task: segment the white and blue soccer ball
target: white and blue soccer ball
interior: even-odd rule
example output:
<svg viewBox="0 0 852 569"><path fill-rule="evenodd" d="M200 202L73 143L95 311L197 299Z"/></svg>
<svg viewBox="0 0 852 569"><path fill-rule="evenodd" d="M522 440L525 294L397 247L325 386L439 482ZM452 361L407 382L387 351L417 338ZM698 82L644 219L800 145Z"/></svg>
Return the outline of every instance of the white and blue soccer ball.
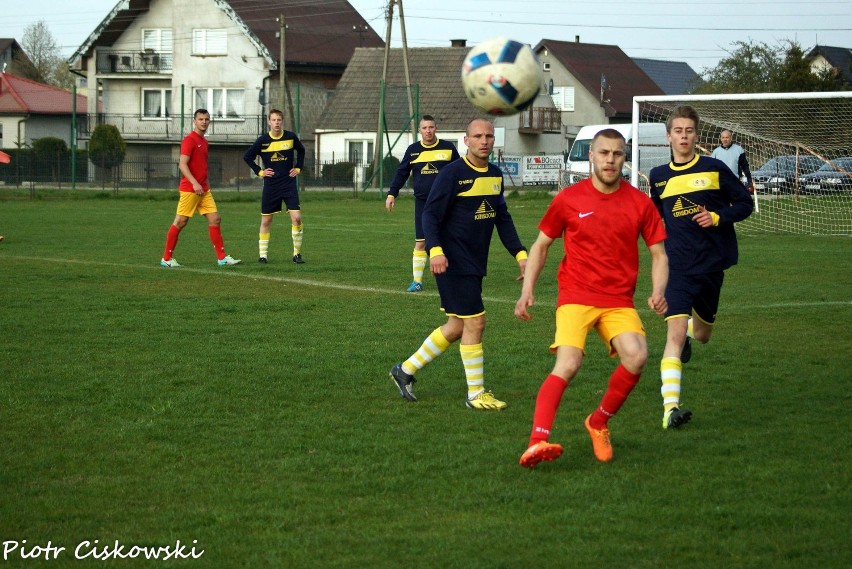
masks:
<svg viewBox="0 0 852 569"><path fill-rule="evenodd" d="M466 95L473 105L484 112L494 115L510 115L518 113L532 104L540 89L543 81L540 63L529 45L504 37L496 37L484 41L472 48L465 58L462 69L462 81Z"/></svg>

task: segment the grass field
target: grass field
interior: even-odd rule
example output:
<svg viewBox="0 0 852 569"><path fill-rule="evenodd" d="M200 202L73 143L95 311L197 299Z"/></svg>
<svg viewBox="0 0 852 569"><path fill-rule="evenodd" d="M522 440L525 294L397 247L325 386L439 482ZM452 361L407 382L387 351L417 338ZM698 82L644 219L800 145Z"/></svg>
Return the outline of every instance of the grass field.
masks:
<svg viewBox="0 0 852 569"><path fill-rule="evenodd" d="M464 407L465 382L456 346L417 375L418 404L404 403L386 374L443 321L432 280L420 295L402 293L410 280L411 199L401 199L390 216L376 195L354 199L310 193L303 197L305 265L290 263L289 224L282 217L273 226L270 265L257 265L258 196L218 194L227 251L245 263L235 268L217 268L203 220L193 219L181 236L175 256L186 268L168 271L158 265L177 199L174 193L97 194L54 198L42 191L38 198L0 200L0 338L0 541L10 567L98 565L106 547L175 547L178 540L201 557L171 563L197 567L446 568L538 567L841 568L852 566L850 523L849 352L852 345L852 269L849 237L742 236L740 265L728 272L716 334L708 346L697 346L685 371L684 400L696 416L679 431L662 431L658 365L664 339L664 323L644 308L651 358L641 382L611 426L616 460L597 464L582 422L597 403L614 364L596 337L590 337L586 365L564 398L552 439L567 448L564 457L528 472L516 463L528 440L536 391L554 362L547 349L553 333L556 250L541 280L532 322L516 321L511 311L519 293L515 263L495 239L485 291L489 322L485 334L486 386L510 406L501 413L477 413ZM531 244L549 197L511 197L510 208L525 244ZM64 546L57 559L22 558L22 550ZM642 308L650 284L645 257L638 296ZM163 566L140 558L113 561L107 566Z"/></svg>

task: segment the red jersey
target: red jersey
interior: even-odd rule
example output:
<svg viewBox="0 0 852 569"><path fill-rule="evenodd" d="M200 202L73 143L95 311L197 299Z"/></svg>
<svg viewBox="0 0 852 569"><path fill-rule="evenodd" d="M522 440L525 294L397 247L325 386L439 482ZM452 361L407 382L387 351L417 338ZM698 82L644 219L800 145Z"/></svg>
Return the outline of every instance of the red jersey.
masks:
<svg viewBox="0 0 852 569"><path fill-rule="evenodd" d="M180 154L189 156L188 166L190 171L195 178L205 191L209 191L209 186L207 182L208 174L208 141L193 130L182 140ZM192 185L182 174L178 190L186 192L194 192Z"/></svg>
<svg viewBox="0 0 852 569"><path fill-rule="evenodd" d="M639 263L638 239L640 234L648 246L664 241L666 234L660 215L650 198L623 179L617 191L606 195L595 189L589 178L561 191L553 200L539 225L539 229L551 239L563 238L565 254L557 273L559 291L557 305L578 304L603 308L634 307L633 300L638 275Z"/></svg>

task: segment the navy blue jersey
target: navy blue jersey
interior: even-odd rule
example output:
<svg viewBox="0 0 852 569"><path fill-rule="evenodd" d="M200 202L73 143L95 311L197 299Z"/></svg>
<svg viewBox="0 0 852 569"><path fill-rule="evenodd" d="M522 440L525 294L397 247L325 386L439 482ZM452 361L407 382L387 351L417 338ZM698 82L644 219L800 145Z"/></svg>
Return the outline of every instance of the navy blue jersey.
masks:
<svg viewBox="0 0 852 569"><path fill-rule="evenodd" d="M495 225L505 248L514 256L525 249L519 238L503 195L503 174L497 166L489 163L485 168L472 166L465 157L445 166L436 178L423 211L423 223L427 250L441 246L448 262L447 274L486 276L489 249Z"/></svg>
<svg viewBox="0 0 852 569"><path fill-rule="evenodd" d="M430 190L437 175L443 167L459 158L459 154L454 144L438 139L432 146L426 146L420 141L412 144L408 147L389 188L388 194L397 197L400 190L412 174L413 182L414 195L419 198L425 200L429 194Z"/></svg>
<svg viewBox="0 0 852 569"><path fill-rule="evenodd" d="M671 163L652 168L650 175L651 197L660 212L665 223L667 236L665 244L670 270L686 274L701 274L725 270L738 262L738 250L734 223L745 219L752 213L753 203L750 195L741 183L724 163L711 157L697 155L689 163L678 165ZM701 207L720 216L718 226L703 229L691 218L701 211Z"/></svg>
<svg viewBox="0 0 852 569"><path fill-rule="evenodd" d="M280 136L275 138L269 132L262 134L244 154L244 159L256 176L263 169L272 168L275 174L270 177L264 177L264 188L275 189L296 189L296 178L289 176L290 170L294 168L302 169L304 163L305 149L298 137L294 132L283 130ZM263 168L257 165L256 160L257 156L261 157Z"/></svg>

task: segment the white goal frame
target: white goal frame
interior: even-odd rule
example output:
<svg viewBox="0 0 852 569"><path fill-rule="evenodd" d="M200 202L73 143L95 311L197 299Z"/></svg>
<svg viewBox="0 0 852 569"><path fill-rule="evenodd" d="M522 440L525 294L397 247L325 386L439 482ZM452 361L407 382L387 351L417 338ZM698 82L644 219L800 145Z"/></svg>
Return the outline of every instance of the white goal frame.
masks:
<svg viewBox="0 0 852 569"><path fill-rule="evenodd" d="M697 108L700 118L700 128L706 134L699 142L700 151L708 153L718 145L718 138L711 140L706 133L711 131L717 133L724 129L734 130L734 140L738 143L738 134L751 141L754 147L758 141L774 148L786 148L789 153L814 155L826 164L841 156L852 156L852 136L849 132L852 119L849 115L837 116L831 133L825 130L824 147L818 133L805 126L779 135L778 129L762 130L768 120L776 120L775 126L786 118L795 118L792 114L775 116L772 112L774 102L785 101L777 104L778 108L791 107L796 101L817 103L821 100L832 101L844 111L852 112L852 91L837 92L724 94L714 95L637 96L633 98L632 119L633 131L638 133L638 123L649 121L648 106L657 108L653 122L665 122L666 116L660 113L662 109L682 105L692 105ZM783 233L852 236L852 193L841 192L830 196L799 197L798 192L783 203L777 195L755 192L755 214L737 226L755 233ZM716 107L719 116L706 116L702 113L701 102L722 103L729 102L730 111L722 106ZM647 188L647 173L634 168L631 172L631 182L635 187ZM753 155L748 144L744 144L753 172L760 164L760 159ZM632 155L637 157L641 141L638 135L632 139ZM749 106L754 101L754 115L736 114ZM822 224L818 219L822 216L827 222ZM842 167L835 167L842 172L847 172ZM761 212L761 206L766 206L766 211ZM813 139L819 139L819 143L813 144ZM825 113L831 117L831 109Z"/></svg>

